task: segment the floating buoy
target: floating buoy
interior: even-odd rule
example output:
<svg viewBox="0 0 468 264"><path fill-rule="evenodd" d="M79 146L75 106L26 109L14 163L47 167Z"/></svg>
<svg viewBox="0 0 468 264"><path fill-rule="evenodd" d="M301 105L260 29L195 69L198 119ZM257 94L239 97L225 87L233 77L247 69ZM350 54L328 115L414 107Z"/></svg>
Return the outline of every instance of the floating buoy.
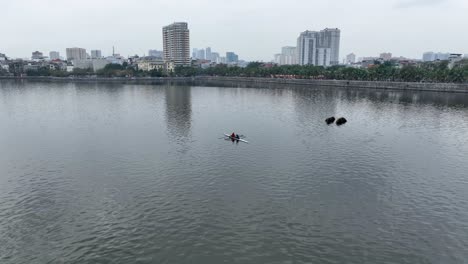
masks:
<svg viewBox="0 0 468 264"><path fill-rule="evenodd" d="M329 125L333 123L334 123L335 119L335 117L330 117L326 119L325 122Z"/></svg>
<svg viewBox="0 0 468 264"><path fill-rule="evenodd" d="M342 117L338 119L337 118L336 125L338 125L339 126L344 124L348 121L343 117Z"/></svg>

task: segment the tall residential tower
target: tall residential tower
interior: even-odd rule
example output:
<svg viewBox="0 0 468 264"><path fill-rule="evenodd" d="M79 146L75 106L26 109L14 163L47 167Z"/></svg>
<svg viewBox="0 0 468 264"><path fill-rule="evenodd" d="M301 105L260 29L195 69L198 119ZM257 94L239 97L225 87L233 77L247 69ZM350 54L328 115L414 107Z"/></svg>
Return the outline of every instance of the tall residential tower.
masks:
<svg viewBox="0 0 468 264"><path fill-rule="evenodd" d="M301 65L311 65L322 66L339 65L340 32L340 29L325 29L320 31L306 31L301 33L297 41L297 63Z"/></svg>
<svg viewBox="0 0 468 264"><path fill-rule="evenodd" d="M188 24L185 22L177 22L170 25L163 27L163 45L164 61L167 63L172 63L176 66L190 66L191 62L190 55L190 42Z"/></svg>
<svg viewBox="0 0 468 264"><path fill-rule="evenodd" d="M75 60L82 60L87 59L86 49L82 48L78 48L74 47L76 48L67 48L66 51L66 56L68 61Z"/></svg>

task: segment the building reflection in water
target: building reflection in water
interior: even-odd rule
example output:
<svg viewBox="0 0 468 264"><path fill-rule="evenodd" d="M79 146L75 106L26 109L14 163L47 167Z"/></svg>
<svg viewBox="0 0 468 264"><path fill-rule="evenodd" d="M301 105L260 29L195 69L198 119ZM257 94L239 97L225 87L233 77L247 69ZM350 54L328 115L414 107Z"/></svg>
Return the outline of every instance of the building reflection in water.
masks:
<svg viewBox="0 0 468 264"><path fill-rule="evenodd" d="M168 132L170 137L179 140L184 140L188 138L190 134L192 117L191 100L191 87L187 86L177 86L169 85L165 87L166 113L166 119Z"/></svg>

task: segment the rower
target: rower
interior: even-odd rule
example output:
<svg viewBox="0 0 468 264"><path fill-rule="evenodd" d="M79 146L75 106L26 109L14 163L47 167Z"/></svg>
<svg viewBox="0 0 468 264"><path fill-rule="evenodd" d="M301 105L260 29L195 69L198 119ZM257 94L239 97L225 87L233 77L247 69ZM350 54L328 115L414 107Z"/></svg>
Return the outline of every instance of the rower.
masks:
<svg viewBox="0 0 468 264"><path fill-rule="evenodd" d="M231 134L231 138L236 138L236 134L234 132Z"/></svg>
<svg viewBox="0 0 468 264"><path fill-rule="evenodd" d="M240 138L239 134L236 134L236 139L239 140Z"/></svg>

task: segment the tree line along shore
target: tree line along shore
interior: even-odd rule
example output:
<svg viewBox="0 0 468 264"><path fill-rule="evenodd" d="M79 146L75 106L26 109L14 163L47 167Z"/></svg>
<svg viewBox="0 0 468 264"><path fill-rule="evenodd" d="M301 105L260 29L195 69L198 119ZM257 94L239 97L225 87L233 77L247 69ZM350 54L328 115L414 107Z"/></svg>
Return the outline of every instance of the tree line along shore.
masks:
<svg viewBox="0 0 468 264"><path fill-rule="evenodd" d="M25 76L76 77L181 77L208 76L237 77L249 77L295 79L334 80L367 81L402 82L453 83L468 83L468 60L463 60L456 63L451 64L447 61L430 62L403 66L395 65L391 62L386 62L382 63L376 62L373 66L365 68L357 68L346 66L338 66L326 67L307 65L284 65L280 66L268 63L256 62L251 62L245 67L230 66L222 64L207 68L193 67L176 67L173 71L169 72L161 70L143 71L138 69L132 65L125 64L108 64L102 69L95 72L91 69L75 69L71 72L52 70L46 67L35 70L29 70L25 72ZM9 75L4 71L0 71L0 77Z"/></svg>

